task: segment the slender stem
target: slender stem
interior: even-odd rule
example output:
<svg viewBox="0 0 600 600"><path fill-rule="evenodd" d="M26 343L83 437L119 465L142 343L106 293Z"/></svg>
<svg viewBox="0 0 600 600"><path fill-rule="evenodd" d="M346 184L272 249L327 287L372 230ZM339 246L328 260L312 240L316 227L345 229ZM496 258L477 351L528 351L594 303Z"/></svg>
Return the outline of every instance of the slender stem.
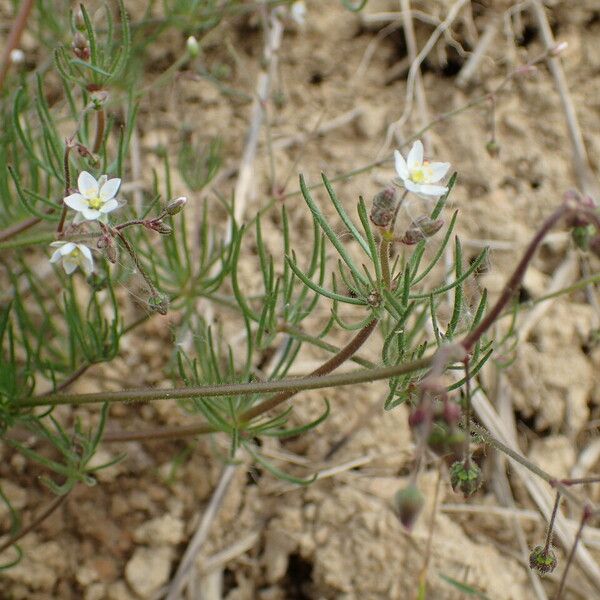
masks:
<svg viewBox="0 0 600 600"><path fill-rule="evenodd" d="M67 496L66 493L55 498L42 513L31 521L31 522L16 533L0 546L0 554L16 543L28 533L37 527L44 521L63 503Z"/></svg>
<svg viewBox="0 0 600 600"><path fill-rule="evenodd" d="M144 279L150 289L152 296L159 296L159 293L157 289L147 273L138 256L134 249L123 233L117 229L112 229L108 232L113 232L117 235L131 257L136 267Z"/></svg>
<svg viewBox="0 0 600 600"><path fill-rule="evenodd" d="M43 220L39 217L32 216L18 223L16 223L0 231L0 242L7 240L24 231L25 231ZM50 209L46 212L51 213L53 209Z"/></svg>
<svg viewBox="0 0 600 600"><path fill-rule="evenodd" d="M583 478L563 479L560 480L561 483L568 486L577 485L600 482L600 475L595 475L597 476L592 476Z"/></svg>
<svg viewBox="0 0 600 600"><path fill-rule="evenodd" d="M426 593L427 574L432 552L432 545L435 528L435 521L438 508L442 478L442 460L438 460L437 476L434 494L433 506L429 526L427 541L424 556L424 560L419 579L419 587L417 591L417 597L420 598L420 594L423 593L423 597L426 597L425 591Z"/></svg>
<svg viewBox="0 0 600 600"><path fill-rule="evenodd" d="M163 439L180 438L186 436L192 436L214 432L215 428L205 422L195 426L174 427L169 429L162 428L155 431L133 432L134 433L122 432L106 433L103 439L104 442ZM346 346L339 350L337 354L326 361L311 373L309 377L300 381L305 381L309 379L323 379L324 375L330 373L353 356L369 337L378 323L378 319L374 319L359 331ZM246 411L239 416L238 423L244 424L256 417L275 408L302 390L295 388L291 388L283 390Z"/></svg>
<svg viewBox="0 0 600 600"><path fill-rule="evenodd" d="M379 254L382 272L382 278L385 288L390 289L391 285L391 277L389 260L390 246L390 242L387 238L387 230L382 232L382 236L379 247Z"/></svg>
<svg viewBox="0 0 600 600"><path fill-rule="evenodd" d="M471 433L481 437L486 444L494 447L516 462L520 464L531 472L549 483L577 506L584 506L584 501L575 494L566 486L535 464L515 451L511 448L494 437L483 427L475 423L471 423Z"/></svg>
<svg viewBox="0 0 600 600"><path fill-rule="evenodd" d="M100 107L100 109L96 111L96 133L94 143L91 152L95 154L99 152L104 136L106 118L104 109Z"/></svg>
<svg viewBox="0 0 600 600"><path fill-rule="evenodd" d="M12 52L18 45L30 14L34 4L35 0L23 0L19 11L13 23L0 60L0 90L2 89L4 81L11 63L10 57Z"/></svg>
<svg viewBox="0 0 600 600"><path fill-rule="evenodd" d="M545 221L531 241L524 254L504 288L502 293L494 306L480 323L478 327L466 336L461 342L464 348L469 352L490 326L494 323L519 287L528 266L537 248L548 233L567 212L571 209L566 205L562 203Z"/></svg>
<svg viewBox="0 0 600 600"><path fill-rule="evenodd" d="M310 373L310 378L319 377L329 374L337 368L357 352L360 347L364 344L376 327L378 320L374 318L371 322L360 330L347 345L342 348L339 352ZM278 406L296 394L298 390L291 389L279 393L265 400L246 411L238 418L242 422L246 422Z"/></svg>
<svg viewBox="0 0 600 600"><path fill-rule="evenodd" d="M469 357L467 356L464 360L465 382L465 397L466 402L465 411L465 430L469 433L471 422L471 385L470 380ZM471 464L470 463L471 459L470 450L470 436L466 434L464 445L464 466L466 470L470 469Z"/></svg>
<svg viewBox="0 0 600 600"><path fill-rule="evenodd" d="M577 547L581 539L583 528L591 516L592 512L587 504L583 506L583 511L579 527L569 554L565 568L562 575L558 591L555 597L555 600L560 600L562 596L565 586L568 572L572 564Z"/></svg>
<svg viewBox="0 0 600 600"><path fill-rule="evenodd" d="M550 520L549 521L547 530L546 539L543 552L545 557L547 556L551 546L553 537L553 532L554 524L559 505L560 503L561 495L560 491L557 491L554 505Z"/></svg>
<svg viewBox="0 0 600 600"><path fill-rule="evenodd" d="M104 402L144 402L190 398L201 398L237 395L248 395L260 393L291 391L297 392L305 390L351 385L381 380L429 368L433 354L419 359L398 365L353 371L345 373L270 381L174 388L169 390L145 389L134 389L115 392L105 392L82 394L52 394L30 398L19 403L19 408L29 408L37 406L79 405L94 404Z"/></svg>
<svg viewBox="0 0 600 600"><path fill-rule="evenodd" d="M71 185L69 157L72 146L71 141L67 139L66 142L63 162L65 185L65 190L64 197L68 197ZM65 203L63 198L61 202L62 206L62 210L60 220L57 227L57 233L60 238L62 235L68 207Z"/></svg>

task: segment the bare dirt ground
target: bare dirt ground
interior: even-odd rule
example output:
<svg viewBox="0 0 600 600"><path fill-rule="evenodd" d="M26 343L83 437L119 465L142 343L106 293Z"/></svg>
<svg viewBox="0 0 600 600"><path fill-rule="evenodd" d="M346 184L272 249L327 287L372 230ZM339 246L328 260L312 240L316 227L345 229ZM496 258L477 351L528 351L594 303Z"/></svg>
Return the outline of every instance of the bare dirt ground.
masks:
<svg viewBox="0 0 600 600"><path fill-rule="evenodd" d="M319 414L325 394L332 404L331 419L308 435L285 442L269 439L261 449L284 469L300 475L331 468L330 474L304 489L284 484L263 471L239 466L193 569L191 598L264 599L415 599L426 544L437 475L434 467L419 480L430 503L411 534L404 532L391 510L390 498L406 481L414 451L405 406L384 414L385 384L376 384L301 394L294 402L294 420L300 423ZM102 472L96 488L77 487L49 520L23 540L25 556L19 565L2 574L2 598L37 600L46 599L125 600L152 597L174 572L222 473L226 439L104 445L98 463L125 451L128 459ZM332 177L375 161L385 140L387 127L406 107L407 48L401 28L377 38L378 26L364 22L371 15L400 10L398 1L371 1L361 17L347 11L335 0L312 0L304 29L286 22L266 127L262 128L244 215L249 217L268 200L272 185L296 191L298 171L316 183L322 170ZM551 75L542 64L534 75L518 77L497 100L495 116L499 156L489 156L489 102L439 123L425 135L429 155L451 162L460 175L449 210L459 209L459 231L469 259L489 242L491 255L488 271L479 277L479 285L496 294L531 234L568 188L577 186L564 114ZM592 334L599 329L599 315L581 291L545 304L545 314L529 320L512 366L499 374L492 364L481 378L488 397L514 417L522 451L557 476L596 472L600 449L596 434L600 403L598 372L600 349ZM442 478L429 566L427 599L446 600L473 597L446 582L445 576L465 583L494 600L523 600L535 597L515 530L516 521L530 546L541 542L545 527L523 482L514 476L504 489L499 482L500 461L493 452L483 449L484 488L467 505ZM423 101L416 100L402 133L406 138L431 119L494 89L510 70L543 52L539 27L527 9L508 29L502 14L513 2L488 0L462 12L423 63ZM226 196L232 190L250 119L250 102L226 95L209 82L181 77L143 102L138 134L144 165L158 164L155 147L177 148L183 125L223 139L228 177L218 179L218 190ZM576 2L552 1L548 12L555 37L569 43L561 60L593 168L600 168L600 5L593 0ZM125 339L120 356L112 365L95 367L71 387L73 391L111 390L121 386L170 386L164 370L170 363L178 315L156 316ZM206 63L225 65L232 72L227 83L251 96L255 90L263 44L259 22L245 17L232 20L204 49ZM586 275L565 233L551 236L528 274L521 293L525 300L547 293L556 277L561 288ZM4 447L0 467L1 482L16 507L29 514L49 500L34 471ZM112 407L109 427L125 429L187 422L184 414L170 402ZM390 162L336 184L337 192L351 211L359 195L370 199L394 174ZM449 0L423 0L412 7L436 19L413 21L419 50L454 4ZM471 81L461 89L456 78L484 29L497 18L497 33ZM147 63L149 79L169 64L184 41L175 32L161 39ZM295 230L301 233L311 221L300 195L285 199ZM593 598L578 566L571 575L570 598ZM281 254L277 216L268 225L270 250ZM296 373L308 372L323 355L306 350ZM599 531L590 528L589 551L600 561ZM351 432L347 443L327 459L331 446ZM313 133L342 115L342 121L320 135ZM363 354L377 362L375 341ZM246 275L252 286L253 257L249 257ZM545 585L550 596L556 585L554 575ZM589 488L589 497L600 501L599 488ZM176 179L174 189L186 194L185 183ZM420 212L415 202L403 219ZM267 135L271 135L272 164L267 151ZM77 411L82 418L92 418L95 411ZM505 512L513 498L518 510ZM557 549L564 566L564 549Z"/></svg>

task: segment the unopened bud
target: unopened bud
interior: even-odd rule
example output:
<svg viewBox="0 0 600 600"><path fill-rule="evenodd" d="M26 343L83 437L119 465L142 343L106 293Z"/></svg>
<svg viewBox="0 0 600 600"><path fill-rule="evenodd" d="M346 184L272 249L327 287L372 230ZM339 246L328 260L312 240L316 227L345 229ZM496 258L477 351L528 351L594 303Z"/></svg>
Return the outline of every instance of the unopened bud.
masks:
<svg viewBox="0 0 600 600"><path fill-rule="evenodd" d="M531 552L529 558L529 564L530 568L537 571L541 575L545 575L554 571L558 562L555 554L551 548L545 550L544 546L538 545Z"/></svg>
<svg viewBox="0 0 600 600"><path fill-rule="evenodd" d="M564 52L566 50L568 46L568 42L564 41L562 41L558 43L551 49L549 54L554 57L558 56Z"/></svg>
<svg viewBox="0 0 600 600"><path fill-rule="evenodd" d="M193 58L197 57L200 51L200 47L197 39L193 36L188 36L186 43L186 49L189 55Z"/></svg>
<svg viewBox="0 0 600 600"><path fill-rule="evenodd" d="M187 197L181 196L169 202L166 207L165 211L168 215L173 216L179 213L185 206L187 202Z"/></svg>
<svg viewBox="0 0 600 600"><path fill-rule="evenodd" d="M76 56L82 60L87 61L90 57L90 50L88 40L80 31L76 31L74 35L72 45L73 51Z"/></svg>
<svg viewBox="0 0 600 600"><path fill-rule="evenodd" d="M572 229L571 234L573 240L576 246L580 249L585 251L589 248L590 244L590 239L591 233L589 227L586 225L579 225L581 226L576 226Z"/></svg>
<svg viewBox="0 0 600 600"><path fill-rule="evenodd" d="M108 260L113 264L117 263L118 256L118 252L116 247L114 244L110 243L110 244L106 246L106 248L105 253Z"/></svg>
<svg viewBox="0 0 600 600"><path fill-rule="evenodd" d="M167 314L169 302L167 297L157 293L151 296L148 300L148 304L151 309L163 315Z"/></svg>
<svg viewBox="0 0 600 600"><path fill-rule="evenodd" d="M410 245L416 244L418 242L434 235L443 227L444 223L443 219L431 219L430 217L423 215L414 220L406 231L403 237L400 241L405 244Z"/></svg>
<svg viewBox="0 0 600 600"><path fill-rule="evenodd" d="M418 407L411 412L408 419L408 424L411 429L419 429L422 427L430 424L432 419L431 412L422 407Z"/></svg>
<svg viewBox="0 0 600 600"><path fill-rule="evenodd" d="M370 214L371 221L378 227L388 227L394 216L396 208L396 198L397 196L395 187L388 187L374 196L373 201L373 205Z"/></svg>
<svg viewBox="0 0 600 600"><path fill-rule="evenodd" d="M470 459L468 465L463 461L458 461L453 464L450 469L450 480L452 488L456 492L462 492L466 498L474 494L479 488L482 482L481 468Z"/></svg>
<svg viewBox="0 0 600 600"><path fill-rule="evenodd" d="M486 150L488 153L490 157L495 158L499 155L500 151L500 147L496 141L497 140L491 140L487 142L486 146Z"/></svg>
<svg viewBox="0 0 600 600"><path fill-rule="evenodd" d="M424 506L424 498L422 494L414 484L410 484L409 486L396 492L393 500L394 512L402 524L407 530L411 530Z"/></svg>
<svg viewBox="0 0 600 600"><path fill-rule="evenodd" d="M82 12L81 9L77 9L79 10L76 10L73 16L73 23L76 29L81 32L85 31L86 27L85 20Z"/></svg>
<svg viewBox="0 0 600 600"><path fill-rule="evenodd" d="M90 96L90 107L96 110L100 110L104 106L107 101L109 96L108 92L101 90L95 90Z"/></svg>
<svg viewBox="0 0 600 600"><path fill-rule="evenodd" d="M170 235L173 231L172 227L168 225L161 220L153 220L145 223L145 226L150 229L157 232L162 235Z"/></svg>

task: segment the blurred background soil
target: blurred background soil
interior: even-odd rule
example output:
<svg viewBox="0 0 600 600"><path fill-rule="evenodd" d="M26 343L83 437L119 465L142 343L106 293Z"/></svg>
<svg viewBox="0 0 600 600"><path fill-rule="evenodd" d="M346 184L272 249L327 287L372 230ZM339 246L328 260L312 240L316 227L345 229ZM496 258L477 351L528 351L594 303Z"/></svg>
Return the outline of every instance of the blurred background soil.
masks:
<svg viewBox="0 0 600 600"><path fill-rule="evenodd" d="M194 568L192 599L415 599L425 549L437 475L434 466L419 479L429 505L410 535L403 530L391 510L390 499L408 480L414 448L404 405L384 413L385 383L300 394L294 401L293 423L304 423L321 413L325 396L332 404L332 416L315 431L287 441L265 440L261 450L284 470L301 476L332 467L331 474L305 488L285 484L261 469L240 467ZM78 486L54 515L23 540L24 559L0 576L2 598L37 600L45 599L124 600L152 598L175 570L222 471L227 439L208 439L103 445L97 464L127 452L125 461L100 472L97 487ZM399 2L371 0L361 14L350 13L336 0L308 0L306 23L302 28L286 18L265 126L262 130L243 218L250 218L275 192L297 192L297 172L316 184L322 171L332 178L379 159L387 128L405 109L408 51L402 27L379 33L393 21L380 16L399 9ZM576 186L564 114L551 77L542 63L534 74L517 78L495 102L496 157L485 151L490 137L489 101L437 124L424 137L430 158L450 161L460 175L444 218L459 210L458 229L468 261L489 243L491 259L476 284L497 295L532 233L568 189ZM582 290L546 304L543 316L527 322L512 365L500 373L492 364L482 375L482 384L494 399L500 382L514 417L523 451L556 476L596 472L600 450L596 430L600 413L598 312ZM143 99L137 131L144 185L151 185L151 167L160 165L160 147L176 155L184 131L198 140L221 137L226 161L212 188L226 198L232 192L248 128L264 43L260 19L248 15L232 18L203 44L203 64L226 73L225 84L241 93L231 94L203 78L180 75ZM511 517L502 512L493 483L495 453L482 449L485 486L467 506L443 477L434 529L427 599L450 600L471 597L448 582L447 577L467 584L493 600L524 600L534 597ZM470 2L422 64L423 102L416 102L400 136L407 138L432 119L495 89L509 71L544 52L538 26L527 9L515 19L504 18L512 1ZM596 1L557 1L546 3L554 37L569 44L562 61L593 169L600 168L600 4ZM173 384L164 372L180 339L177 313L155 317L124 339L120 355L112 364L95 366L70 389L79 392ZM523 302L547 293L560 268L562 288L584 276L585 259L575 253L565 232L552 234L534 262L519 293ZM1 447L0 482L16 508L29 515L50 500L36 473L21 457ZM188 417L170 402L111 407L109 428L128 429L188 423ZM368 200L395 175L390 161L334 184L351 214L360 194ZM144 61L145 78L150 83L179 56L186 41L181 32L172 30L160 37ZM419 50L453 6L451 0L412 1L417 46ZM542 542L545 526L520 481L510 479L520 523L530 546ZM459 86L461 70L486 28L495 21L497 32L471 80ZM301 255L303 232L310 232L311 218L300 195L284 198ZM264 223L270 251L281 256L280 213L274 209ZM306 349L294 373L307 373L325 354ZM97 410L60 408L61 418L96 419ZM407 223L427 209L426 202L411 201L401 218ZM174 170L174 190L189 197L191 216L195 198ZM246 286L253 287L254 256L242 264ZM125 3L135 23L147 2L130 0ZM590 597L574 571L572 598ZM360 355L377 362L378 340L373 340ZM121 295L133 317L139 311L128 288ZM228 317L218 306L198 305L226 323ZM599 537L591 532L590 552L600 560ZM326 210L332 209L321 190L314 194ZM346 444L331 455L332 446L351 432ZM35 51L33 41L25 39L25 50ZM333 343L344 343L344 335L332 336ZM586 490L597 501L598 488Z"/></svg>

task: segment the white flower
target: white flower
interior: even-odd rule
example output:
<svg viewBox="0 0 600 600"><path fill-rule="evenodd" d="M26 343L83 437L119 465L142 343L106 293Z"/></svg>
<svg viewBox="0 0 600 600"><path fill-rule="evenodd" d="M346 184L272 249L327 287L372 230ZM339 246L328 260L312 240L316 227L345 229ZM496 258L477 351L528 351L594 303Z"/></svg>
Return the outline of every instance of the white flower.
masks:
<svg viewBox="0 0 600 600"><path fill-rule="evenodd" d="M298 26L303 27L305 24L306 15L307 11L304 1L300 0L293 3L290 10L291 16L294 21Z"/></svg>
<svg viewBox="0 0 600 600"><path fill-rule="evenodd" d="M89 172L83 171L78 178L78 186L79 192L70 195L64 198L64 203L71 208L78 211L73 223L77 224L87 220L98 220L103 223L107 222L109 213L120 206L115 197L122 181L118 177L108 180L106 175L101 176L98 182Z"/></svg>
<svg viewBox="0 0 600 600"><path fill-rule="evenodd" d="M423 159L423 143L418 139L413 145L407 156L406 161L397 149L394 151L396 172L403 182L405 188L410 191L420 195L429 196L441 196L447 192L449 188L438 185L431 185L440 181L445 175L450 167L450 163L430 162Z"/></svg>
<svg viewBox="0 0 600 600"><path fill-rule="evenodd" d="M10 52L9 59L12 64L22 64L25 60L25 54L22 49L17 48L15 48Z"/></svg>
<svg viewBox="0 0 600 600"><path fill-rule="evenodd" d="M79 267L83 270L86 275L91 275L94 265L91 250L85 245L72 242L57 241L51 243L50 246L57 248L52 255L50 259L50 263L55 263L60 260L66 273L71 274Z"/></svg>

